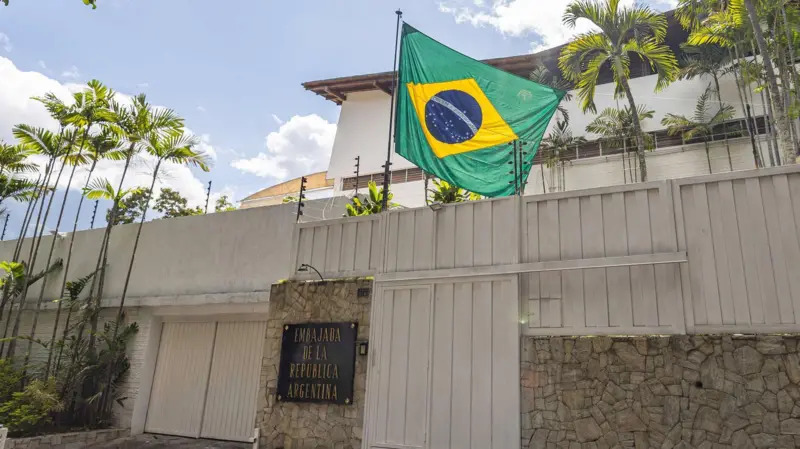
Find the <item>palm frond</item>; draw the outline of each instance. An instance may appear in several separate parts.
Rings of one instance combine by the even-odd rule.
[[[623,48],[624,52],[629,52],[637,54],[645,61],[649,63],[651,68],[657,73],[656,91],[662,90],[673,81],[678,78],[680,71],[678,62],[673,52],[668,46],[660,44],[656,39],[652,38],[637,41],[633,40],[629,41]]]
[[[85,197],[90,200],[98,200],[102,199],[111,200],[115,198],[116,194],[115,190],[110,181],[105,178],[95,178],[82,190]]]
[[[50,131],[44,128],[31,126],[26,124],[18,124],[12,130],[12,134],[17,138],[20,143],[27,146],[33,151],[53,157],[55,157],[59,154],[60,146],[55,135]]]

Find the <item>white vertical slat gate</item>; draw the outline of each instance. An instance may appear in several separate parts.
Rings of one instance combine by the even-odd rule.
[[[164,323],[145,427],[146,432],[195,437],[199,437],[201,428],[209,369],[210,369],[216,324],[212,322],[192,323]]]
[[[520,426],[518,413],[519,393],[519,353],[517,284],[515,276],[482,278],[479,282],[465,280],[432,283],[425,285],[379,287],[373,300],[371,365],[368,378],[365,444],[367,448],[451,448],[478,447],[487,449],[515,447],[519,444]]]
[[[573,261],[589,259],[672,253],[677,251],[677,240],[670,185],[667,181],[525,197],[523,204],[524,242],[523,262]],[[538,272],[523,274],[522,291],[527,318],[526,334],[549,335],[679,333],[684,332],[680,272],[677,264],[669,263]]]
[[[265,321],[221,321],[217,322],[167,322],[163,324],[162,333],[145,428],[145,432],[238,441],[248,441],[252,436],[254,426],[259,377],[265,329]]]
[[[200,436],[205,438],[246,441],[253,433],[265,328],[265,322],[220,322],[217,326],[215,345],[207,392],[205,409]]]
[[[687,251],[689,262],[684,276],[687,326],[690,332],[797,332],[800,327],[800,204],[800,173],[796,166],[674,180],[675,206],[679,224],[680,249]]]

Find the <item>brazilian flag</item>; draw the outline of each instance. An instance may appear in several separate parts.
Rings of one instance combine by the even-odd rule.
[[[513,176],[508,173],[514,166],[507,164],[513,160],[511,142],[517,140],[526,143],[525,166],[529,167],[545,131],[565,92],[538,84],[475,60],[441,44],[407,24],[403,24],[399,68],[399,78],[395,130],[395,151],[429,173],[467,190],[491,197],[514,194]],[[524,182],[530,170],[524,170],[522,176]]]

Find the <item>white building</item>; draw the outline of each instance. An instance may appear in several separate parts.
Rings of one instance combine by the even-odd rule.
[[[361,156],[361,175],[358,186],[363,188],[370,179],[381,185],[387,146],[392,73],[385,72],[307,82],[302,86],[342,106],[327,176],[335,179],[334,187],[335,195],[351,195],[356,182],[352,175],[354,157]],[[661,121],[666,113],[692,115],[698,98],[709,85],[711,79],[678,80],[661,92],[653,93],[657,76],[652,74],[647,65],[633,64],[631,88],[638,103],[655,112],[654,118],[642,122],[644,130],[655,137],[656,149],[647,156],[648,180],[670,179],[710,173],[702,143],[685,144],[681,138],[668,136]],[[565,168],[565,188],[569,190],[623,184],[636,179],[635,168],[623,167],[622,149],[603,147],[597,136],[585,133],[586,125],[595,118],[595,114],[581,112],[577,97],[573,95],[572,101],[563,103],[569,113],[571,129],[576,136],[584,135],[589,142],[576,149],[575,155]],[[711,145],[711,169],[713,173],[754,168],[753,147],[743,120],[746,115],[741,106],[734,77],[729,75],[721,78],[721,93],[724,102],[735,107],[736,115],[730,126],[746,130],[737,138],[732,134],[729,140],[731,159],[729,163],[725,145],[720,141]],[[412,163],[393,152],[391,186],[395,202],[408,207],[425,205],[423,173]],[[557,59],[562,47],[557,47],[539,53],[487,60],[484,62],[526,78],[536,66],[544,65],[554,74],[558,73]],[[599,112],[608,107],[621,108],[627,105],[627,100],[613,98],[614,85],[609,76],[601,75],[601,82],[594,98]],[[538,156],[529,178],[527,194],[553,190],[556,183],[546,167],[543,174]],[[751,92],[753,112],[759,128],[756,145],[761,147],[762,158],[769,167],[768,146],[762,117],[764,113],[760,94]],[[667,42],[677,53],[687,34],[671,19]],[[715,140],[721,140],[723,135],[716,135]]]

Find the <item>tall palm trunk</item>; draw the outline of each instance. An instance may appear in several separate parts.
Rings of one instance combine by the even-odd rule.
[[[755,117],[755,112],[752,105],[754,104],[752,96],[751,82],[746,82],[744,70],[742,73],[742,89],[747,107],[747,111],[746,120],[750,123],[750,127],[753,133],[751,141],[755,142],[755,147],[754,151],[757,151],[759,160],[761,161],[761,167],[765,166],[764,162],[762,145],[757,121]],[[742,67],[744,58],[744,52],[739,49],[738,42],[734,46],[737,62],[741,68]],[[753,113],[750,115],[751,109]]]
[[[2,298],[0,296],[0,322],[1,324],[4,313],[5,306],[9,304],[10,296],[10,283],[6,283],[3,288]],[[25,224],[28,220],[28,216],[30,215],[32,207],[34,203],[35,196],[28,201],[25,213],[23,217],[20,235],[22,235],[25,228]],[[37,179],[35,184],[37,187],[41,178],[41,174]],[[2,355],[3,344],[0,344],[0,355]],[[11,259],[16,261],[16,248],[15,253]],[[13,302],[9,307],[9,314],[11,313],[10,310],[13,306]]]
[[[767,119],[766,123],[768,136],[767,137],[767,144],[771,166],[781,165],[780,162],[780,156],[778,151],[775,131],[773,110],[771,104],[765,95],[763,89],[760,93],[762,104],[763,113]],[[765,90],[770,90],[765,85]]]
[[[64,272],[59,294],[59,298],[63,298],[65,293],[74,244],[74,242],[85,196],[81,193],[76,212],[67,253],[63,272]],[[62,301],[59,301],[57,308],[49,347],[50,349],[48,356],[47,366],[47,370],[50,370],[52,359],[55,340],[62,310]],[[98,159],[94,158],[91,166],[88,172],[86,180],[84,184],[84,190],[87,188],[91,180],[91,176],[97,165]],[[58,372],[63,347],[60,346],[54,373]],[[65,324],[65,332],[68,330],[72,309],[69,309]]]
[[[124,285],[123,288],[117,315],[117,326],[115,329],[115,335],[123,314],[123,308],[127,293],[132,272],[143,226],[146,219],[146,215],[148,211],[153,191],[162,160],[160,159],[156,164],[154,170],[150,188],[148,192],[147,198],[139,224],[133,247]]]
[[[637,107],[630,88],[627,78],[621,77],[620,80],[622,86],[630,105],[631,109],[632,122],[636,139],[637,147],[637,155],[639,162],[639,168],[641,175],[641,182],[647,182],[647,169],[645,157],[644,137],[639,116]]]
[[[743,94],[744,86],[744,82],[740,77],[738,71],[734,68],[732,71],[734,75],[735,81],[737,88],[737,93],[739,98],[746,129],[751,139],[751,143],[754,160],[756,168],[761,168],[763,165],[755,145],[754,133],[751,127]],[[735,59],[733,53],[729,48],[729,55],[732,60],[739,62],[738,51]]]
[[[706,152],[707,162],[709,171],[709,175],[713,173],[710,157],[710,152],[708,140],[708,137],[705,137],[704,140],[705,154]]]
[[[761,28],[760,21],[753,0],[743,0],[746,9],[752,26],[753,32],[759,51],[764,57],[762,58],[768,84],[771,91],[771,97],[775,111],[778,137],[780,146],[780,150],[783,154],[786,163],[796,163],[797,156],[795,150],[792,146],[792,141],[788,118],[782,102],[775,72],[771,59],[769,57],[769,50]]]
[[[20,254],[22,251],[24,240],[38,204],[41,210],[41,205],[45,201],[47,193],[47,186],[52,173],[53,161],[52,158],[46,162],[44,176],[40,175],[37,181],[37,185],[34,191],[34,196],[29,203],[26,214],[23,221],[12,258],[14,262],[19,261]],[[4,289],[4,297],[9,304],[9,308],[2,338],[4,340],[8,337],[8,332],[10,328],[10,324],[13,318],[14,304],[19,295],[9,289]],[[5,341],[0,342],[0,356],[5,348]]]
[[[782,91],[784,99],[784,108],[788,115],[791,108],[791,80],[785,53],[782,45],[776,43],[777,48],[776,52],[778,56],[778,62],[777,66],[781,82]],[[798,132],[796,126],[796,121],[791,119],[791,117],[787,117],[789,124],[792,139],[792,143],[795,153],[797,153],[797,138]]]
[[[64,193],[62,201],[50,246],[47,259],[45,266],[49,267],[51,263],[56,243],[68,196],[78,163],[77,159],[72,167]],[[42,280],[42,284],[40,288],[30,332],[31,339],[28,342],[26,352],[24,365],[26,365],[30,357],[33,341],[38,323],[38,319],[41,312],[41,308],[47,284],[48,277],[46,275]],[[88,133],[92,125],[91,120],[84,131],[79,149],[76,157],[79,158],[82,154]],[[45,371],[45,379],[49,376],[50,367],[48,362]],[[52,353],[52,346],[48,351],[48,360]],[[62,165],[62,171],[65,164],[66,160]],[[54,192],[51,202],[56,193]],[[58,326],[56,322],[54,329]]]
[[[35,268],[36,262],[38,257],[39,249],[54,198],[57,187],[64,170],[65,164],[62,163],[58,171],[53,188],[53,192],[50,196],[43,217],[41,216],[44,203],[41,205],[35,228],[28,259],[29,263],[27,272],[29,277]],[[27,294],[31,283],[25,282],[22,290],[20,294],[19,308],[11,335],[12,339],[9,344],[9,357],[13,357],[16,347],[16,338],[19,334],[19,328],[27,299]],[[24,366],[24,370],[29,359],[29,354],[26,354]],[[47,264],[45,269],[49,269],[51,265]],[[52,163],[55,164],[56,158]],[[55,239],[56,235],[52,237]]]
[[[111,218],[107,224],[95,271],[96,275],[93,278],[90,290],[91,315],[90,318],[89,353],[94,354],[96,335],[98,325],[99,313],[104,287],[107,263],[108,259],[108,248],[110,244],[111,232],[114,226],[115,218],[119,208],[119,198],[115,198],[111,210]],[[133,152],[135,144],[131,143],[125,162],[117,191],[122,192],[122,187],[133,157]],[[82,336],[86,320],[82,320],[78,335]]]
[[[162,160],[160,158],[155,166],[152,179],[151,184],[140,220],[138,226],[129,264],[118,308],[112,339],[112,341],[116,341],[116,338],[124,317],[124,305],[135,260],[142,230],[148,212],[153,190],[155,185]],[[102,403],[101,410],[108,406],[108,400],[110,396],[110,391],[106,391],[102,398]],[[107,371],[106,388],[110,388],[112,373],[110,365]]]
[[[723,122],[724,134],[724,142],[726,149],[727,156],[729,163],[729,167],[730,171],[733,171],[732,160],[730,151],[730,147],[728,139],[727,124]],[[722,108],[723,102],[721,95],[721,90],[718,76],[715,71],[712,75],[714,82],[720,109]]]
[[[49,182],[55,165],[55,158],[50,158],[46,166],[46,172],[43,180],[37,195],[37,203],[34,205],[27,222],[23,224],[23,229],[18,239],[14,254],[14,261],[18,261],[21,255],[24,245],[25,236],[33,219],[34,211],[38,204],[38,210],[36,222],[34,229],[34,238],[30,243],[30,252],[33,253],[35,246],[35,237],[38,229],[45,203],[47,199]],[[18,329],[19,320],[23,311],[25,300],[25,296],[18,292],[15,295],[18,303],[14,329]],[[31,260],[31,254],[26,261],[23,261],[25,276],[26,279],[32,273]],[[6,353],[6,357],[13,357],[16,345],[16,341],[13,338],[9,343]],[[8,318],[3,335],[4,339],[9,337],[9,329],[13,316],[9,313]],[[11,336],[16,337],[13,329]]]

